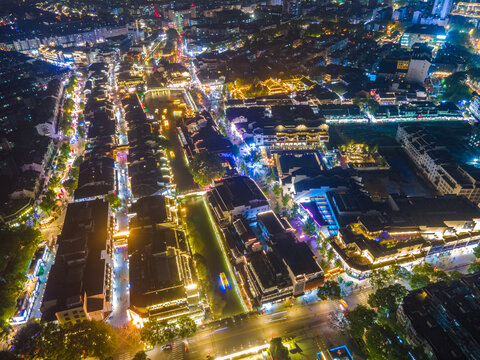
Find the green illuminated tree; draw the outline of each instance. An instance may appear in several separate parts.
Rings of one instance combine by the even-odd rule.
[[[153,346],[165,343],[165,339],[163,335],[163,331],[164,324],[156,321],[147,321],[144,325],[140,332],[140,336],[141,340]]]
[[[56,193],[52,190],[50,189],[46,191],[46,192],[43,196],[42,200],[39,206],[45,213],[49,213],[53,208],[55,205],[56,197]]]
[[[324,285],[318,288],[317,295],[321,300],[326,300],[328,299],[333,300],[340,299],[341,297],[341,289],[339,283],[335,281],[329,280],[327,280]]]
[[[186,317],[182,317],[177,320],[178,332],[178,336],[181,338],[186,338],[191,336],[196,332],[197,328],[197,326],[195,322],[189,317],[184,316]]]
[[[406,288],[399,284],[395,284],[379,289],[374,293],[370,294],[368,298],[368,303],[372,308],[377,308],[381,311],[389,313],[395,313],[399,304],[401,303],[402,299],[406,296],[408,292]]]
[[[376,318],[376,314],[375,311],[363,305],[359,305],[351,311],[347,312],[345,316],[348,323],[348,327],[352,336],[357,339],[362,339],[365,332],[368,329],[373,325]]]
[[[378,288],[382,288],[387,286],[393,283],[395,278],[393,273],[383,269],[378,269],[380,270],[376,270],[372,271],[370,276],[369,281],[372,286],[373,287]]]
[[[480,258],[480,245],[477,245],[473,250],[473,254],[474,254],[476,258]]]
[[[196,183],[203,187],[208,185],[212,183],[214,179],[218,179],[224,176],[226,171],[219,156],[215,154],[211,154],[206,151],[202,151],[194,156],[190,162],[190,170]]]
[[[311,217],[307,217],[307,218],[302,227],[302,231],[308,236],[312,236],[316,234],[317,230],[315,222]]]
[[[277,338],[273,338],[270,342],[270,349],[269,347],[270,353],[272,358],[278,360],[288,360],[289,358],[289,353],[288,348],[287,348],[283,345],[282,340],[280,337],[275,337]]]
[[[121,201],[117,194],[113,193],[105,195],[105,199],[109,204],[112,210],[116,212],[121,208]]]
[[[73,111],[75,103],[74,103],[73,99],[69,98],[67,98],[64,103],[63,106],[63,111],[66,112],[71,113]]]
[[[471,264],[470,264],[468,268],[468,273],[475,273],[480,272],[480,262],[475,262]]]
[[[421,288],[426,286],[430,284],[431,282],[430,278],[429,276],[424,274],[414,273],[410,278],[409,280],[409,284],[412,289],[413,290]]]

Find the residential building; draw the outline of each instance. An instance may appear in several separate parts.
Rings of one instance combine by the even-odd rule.
[[[480,329],[479,324],[480,302],[480,273],[463,276],[460,280],[442,281],[410,292],[404,299],[397,311],[398,320],[406,327],[408,339],[423,349],[429,358],[437,360],[468,359],[480,359]]]
[[[410,126],[399,126],[397,132],[397,140],[403,147],[406,152],[412,160],[436,189],[440,195],[452,194],[463,196],[470,200],[477,205],[480,201],[480,185],[477,180],[456,162],[445,148],[437,144],[435,139],[422,128],[417,126]]]

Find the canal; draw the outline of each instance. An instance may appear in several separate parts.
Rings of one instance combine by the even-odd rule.
[[[211,308],[211,313],[214,318],[221,318],[230,316],[241,313],[245,311],[239,292],[230,267],[220,244],[220,240],[217,233],[205,201],[203,196],[196,195],[192,195],[182,199],[181,205],[185,210],[185,214],[184,223],[185,223],[190,244],[194,253],[194,257],[201,284],[208,297]],[[221,289],[219,277],[224,272],[231,287],[225,291]]]
[[[164,113],[162,112],[166,109],[165,115],[169,122],[169,126],[166,130],[165,135],[168,139],[171,146],[174,156],[170,156],[170,164],[174,177],[174,182],[177,188],[177,193],[196,189],[199,187],[193,182],[193,177],[187,167],[183,150],[177,134],[177,122],[182,118],[173,116],[174,111],[182,110],[179,106],[174,104],[175,100],[185,101],[182,91],[168,91],[151,92],[146,94],[143,100],[145,107],[152,113],[158,121],[161,121],[161,117]]]

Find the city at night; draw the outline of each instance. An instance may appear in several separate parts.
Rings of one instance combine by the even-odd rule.
[[[0,360],[480,360],[480,3],[443,0],[0,0]]]

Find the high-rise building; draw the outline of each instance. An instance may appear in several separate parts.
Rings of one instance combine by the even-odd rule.
[[[436,15],[440,16],[441,19],[445,19],[449,14],[451,10],[453,2],[452,0],[435,0],[432,10],[432,15]]]
[[[283,0],[283,5],[282,3],[284,13],[294,16],[297,16],[301,14],[301,1],[299,0]]]

